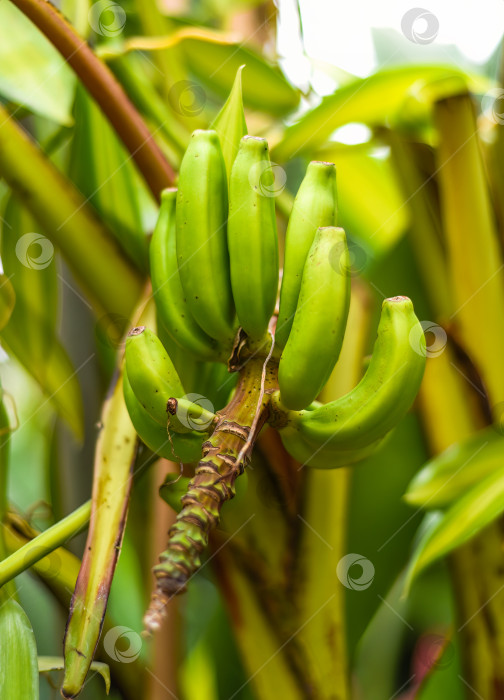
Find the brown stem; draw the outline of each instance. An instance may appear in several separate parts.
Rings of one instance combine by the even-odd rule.
[[[49,40],[61,54],[77,75],[90,94],[97,102],[133,158],[155,197],[159,200],[161,191],[174,183],[174,172],[154,140],[151,132],[108,67],[97,57],[86,42],[56,8],[47,0],[13,0],[14,4],[28,17]]]
[[[240,377],[235,394],[229,404],[218,414],[219,418],[213,433],[203,445],[202,458],[182,500],[183,507],[170,531],[167,549],[160,555],[160,563],[153,569],[158,584],[144,621],[148,630],[152,631],[159,627],[167,602],[173,596],[186,590],[187,583],[199,568],[201,554],[207,546],[210,531],[218,524],[222,504],[235,496],[235,479],[243,472],[256,438],[266,418],[270,395],[277,383],[277,373],[275,365],[267,368],[263,383],[261,379],[265,363],[263,358],[250,359],[240,372]]]

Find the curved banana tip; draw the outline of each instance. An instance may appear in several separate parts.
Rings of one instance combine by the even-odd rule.
[[[220,146],[220,141],[217,132],[213,129],[196,129],[191,133],[191,138],[200,138],[200,139],[204,138],[210,141],[217,142],[218,140]]]
[[[146,330],[146,326],[137,326],[130,330],[127,337],[131,337],[135,336],[140,335]]]
[[[409,297],[405,296],[396,296],[384,299],[383,304],[390,303],[400,303],[402,302],[411,303],[411,299]]]

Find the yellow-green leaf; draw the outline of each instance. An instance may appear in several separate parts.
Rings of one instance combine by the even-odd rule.
[[[99,312],[106,311],[127,316],[136,303],[141,287],[141,277],[110,236],[109,232],[76,189],[52,164],[21,128],[0,105],[0,174],[43,227],[50,241],[59,247],[78,280]]]
[[[504,436],[493,427],[489,427],[461,442],[455,444],[425,464],[412,480],[404,497],[409,504],[432,509],[446,506],[464,494],[470,488],[483,478],[497,470],[504,464]]]
[[[38,223],[15,195],[11,194],[8,198],[2,222],[2,231],[0,253],[3,267],[15,294],[15,305],[11,312],[9,320],[0,332],[3,342],[32,375],[53,402],[63,419],[68,421],[78,438],[82,438],[82,403],[79,384],[74,368],[57,338],[58,302],[58,281],[54,246],[41,229]]]
[[[473,537],[498,517],[504,510],[504,466],[502,466],[475,485],[459,499],[444,513],[440,517],[433,519],[432,526],[427,528],[416,547],[407,573],[405,587],[408,592],[412,583],[425,568],[434,562],[454,550]]]
[[[298,153],[310,151],[326,141],[337,128],[345,124],[356,122],[375,126],[401,119],[403,106],[406,102],[408,106],[407,118],[409,122],[413,120],[423,120],[430,111],[432,103],[427,100],[429,96],[435,98],[439,97],[439,90],[428,91],[426,85],[453,77],[456,81],[456,89],[460,91],[460,79],[469,84],[472,80],[462,72],[450,66],[432,65],[393,68],[380,71],[369,77],[354,80],[323,99],[321,103],[307,113],[296,123],[287,129],[282,139],[272,150],[272,158],[283,163]],[[412,102],[411,97],[417,94],[422,88],[425,99]],[[453,89],[453,83],[445,82],[443,87],[451,93]]]
[[[300,92],[292,87],[278,67],[268,62],[258,53],[252,49],[245,47],[242,41],[234,35],[204,28],[192,27],[185,27],[167,36],[157,37],[133,37],[124,41],[102,47],[99,54],[108,61],[126,52],[135,50],[146,51],[168,50],[173,49],[177,51],[177,58],[182,57],[190,72],[213,92],[227,98],[231,90],[238,70],[244,64],[248,67],[243,80],[243,98],[246,106],[278,116],[291,112],[298,106],[300,99]]]
[[[453,292],[454,308],[448,321],[456,326],[460,342],[473,362],[485,386],[492,408],[500,412],[498,407],[504,400],[504,326],[500,321],[504,304],[504,262],[479,141],[475,110],[470,94],[465,94],[437,102],[435,110],[435,123],[440,137],[436,153],[441,211],[448,257],[448,274]]]
[[[73,124],[71,108],[75,83],[75,76],[60,54],[26,16],[12,2],[0,2],[0,94],[9,100],[25,107],[42,116],[66,126]]]

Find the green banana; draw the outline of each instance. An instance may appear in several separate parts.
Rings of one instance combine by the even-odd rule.
[[[315,447],[305,440],[298,431],[280,431],[280,435],[283,444],[288,453],[304,466],[322,469],[332,469],[351,465],[373,454],[381,445],[385,438],[379,439],[365,446],[354,449],[342,449],[334,448],[330,443],[326,445],[323,444]]]
[[[348,251],[344,229],[333,227],[321,227],[317,231],[304,266],[298,303],[290,334],[280,359],[278,375],[281,401],[288,409],[299,410],[309,405],[317,396],[326,382],[340,354],[347,320],[350,300],[350,277],[348,273]],[[335,256],[338,260],[338,265],[334,265]]]
[[[176,235],[176,205],[177,189],[170,188],[163,191],[161,197],[161,207],[150,245],[150,267],[154,300],[159,318],[170,337],[179,345],[201,359],[215,359],[220,355],[216,341],[205,333],[193,318],[181,284],[177,258]]]
[[[337,225],[337,206],[336,169],[334,164],[321,161],[313,161],[308,164],[305,176],[296,195],[288,223],[285,242],[285,253],[279,311],[275,335],[275,344],[282,349],[286,344],[292,325],[298,301],[304,265],[315,236],[316,230],[320,227],[333,226]]]
[[[186,296],[188,306],[194,318],[206,333],[231,349],[234,334],[234,308],[230,277],[226,227],[228,211],[228,190],[226,169],[219,138],[215,131],[195,130],[181,163],[176,211],[176,247],[181,283]]]
[[[178,375],[168,354],[156,334],[144,326],[140,326],[131,330],[127,337],[125,355],[127,376],[135,395],[150,417],[166,429],[169,416],[167,412],[167,403],[170,398],[179,398],[184,396],[185,392]],[[175,420],[170,420],[170,427],[179,432],[187,432],[188,428],[178,425]]]
[[[126,406],[133,425],[140,438],[149,449],[156,454],[172,461],[183,462],[191,462],[199,460],[202,452],[202,444],[206,438],[205,433],[193,433],[181,435],[167,429],[153,420],[135,396],[126,372],[123,376],[123,390]]]
[[[298,432],[305,442],[315,448],[324,447],[341,450],[351,450],[364,448],[382,438],[399,422],[409,409],[419,389],[425,366],[424,344],[419,346],[419,339],[424,339],[423,330],[414,312],[412,302],[406,297],[395,297],[384,300],[373,355],[363,378],[353,390],[337,400],[311,411],[286,411],[282,408],[279,391],[272,396],[272,424],[279,429],[286,445],[292,432]]]
[[[268,143],[265,139],[249,136],[241,138],[239,149],[232,168],[230,180],[228,239],[233,297],[240,325],[253,340],[261,340],[267,330],[270,319],[274,311],[278,286],[278,247],[274,198],[268,187],[267,178],[273,172],[269,157]]]

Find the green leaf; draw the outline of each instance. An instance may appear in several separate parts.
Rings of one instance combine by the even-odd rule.
[[[0,94],[8,100],[28,108],[37,114],[67,126],[73,123],[71,108],[75,83],[75,76],[60,54],[25,15],[12,2],[0,2]]]
[[[91,522],[82,563],[73,596],[64,639],[65,672],[62,691],[64,697],[74,697],[81,691],[98,642],[102,626],[112,579],[119,554],[124,531],[132,479],[132,468],[136,453],[137,437],[124,402],[121,373],[103,407],[101,420],[102,426],[96,447],[95,456]]]
[[[0,608],[0,697],[9,700],[39,700],[39,683],[37,661],[37,652],[35,638],[29,619],[19,604],[11,599],[3,603]]]
[[[64,667],[64,661],[63,657],[39,656],[38,659],[38,669],[39,673],[48,673],[55,670],[62,670]],[[90,667],[90,671],[95,671],[101,675],[104,681],[107,694],[110,692],[110,668],[106,663],[93,661]]]
[[[94,101],[89,96],[82,86],[77,87],[75,103],[75,125],[70,157],[69,175],[72,180],[100,214],[100,216],[113,233],[132,261],[143,270],[147,270],[147,239],[144,233],[140,209],[139,194],[140,188],[145,188],[129,154],[120,142],[110,124]]]
[[[167,36],[157,37],[133,37],[124,41],[100,47],[98,52],[101,57],[110,60],[129,51],[148,51],[169,50],[171,54],[176,51],[176,62],[181,58],[191,73],[212,92],[227,98],[233,86],[236,74],[240,67],[245,64],[247,68],[243,81],[243,98],[246,106],[277,116],[281,116],[292,111],[298,106],[300,99],[300,92],[292,87],[278,67],[266,61],[259,53],[237,41],[234,35],[198,27],[185,27]],[[185,115],[192,118],[202,111],[206,98],[205,92],[197,97],[201,108],[191,115]],[[179,79],[172,87],[184,87]],[[187,86],[191,92],[191,82]]]
[[[277,67],[265,61],[259,54],[237,42],[225,43],[216,39],[204,37],[192,38],[188,37],[179,42],[182,52],[189,68],[209,89],[226,97],[231,90],[238,69],[245,63],[247,69],[243,77],[243,97],[245,105],[278,116],[291,112],[297,107],[300,99],[298,91],[292,87]]]
[[[98,218],[69,180],[58,171],[16,122],[0,105],[0,174],[38,221],[53,244],[59,246],[69,265],[97,310],[128,316],[135,304],[141,288],[140,276],[132,264],[127,260],[108,230]]]
[[[39,328],[26,322],[34,314],[47,329],[55,330],[58,316],[58,276],[53,244],[43,234],[38,223],[15,195],[11,194],[7,201],[3,218],[0,254],[4,271],[11,281],[16,295],[16,316],[22,316],[24,321],[22,328],[25,340],[34,352],[41,349],[40,356],[43,360],[47,338],[40,337],[33,332]]]
[[[405,593],[409,592],[412,583],[426,567],[455,549],[470,539],[492,522],[504,511],[504,467],[502,466],[481,481],[458,500],[444,513],[440,517],[433,520],[433,524],[427,528],[416,547],[407,572],[405,587]]]
[[[40,354],[27,345],[23,328],[28,319],[17,313],[17,304],[8,323],[0,332],[0,338],[7,353],[15,357],[33,377],[64,420],[68,423],[78,440],[82,440],[83,432],[83,406],[78,374],[60,341],[54,334],[53,329],[35,316],[30,317],[29,321],[31,334],[35,334],[40,338],[45,338],[44,355]]]
[[[5,321],[0,331],[0,336],[4,345],[23,365],[39,384],[42,390],[51,400],[63,419],[67,421],[78,439],[83,439],[83,410],[81,393],[77,374],[57,336],[56,328],[58,317],[58,275],[54,258],[54,247],[50,240],[43,235],[37,222],[13,194],[8,199],[3,220],[0,255],[7,278],[3,279],[2,294],[2,311]],[[15,297],[15,306],[11,306]]]
[[[243,65],[238,69],[231,92],[223,107],[211,125],[211,128],[216,130],[219,136],[226,166],[227,174],[229,180],[232,166],[238,150],[240,141],[243,136],[247,134],[247,126],[243,107],[242,90],[242,71],[245,66]]]
[[[499,469],[504,462],[504,437],[493,427],[489,427],[463,441],[453,445],[443,452],[427,462],[410,483],[404,498],[410,505],[432,509],[436,508],[445,507],[460,497],[483,478]]]
[[[344,124],[356,122],[374,126],[382,125],[391,121],[423,121],[430,112],[433,99],[439,98],[442,94],[460,91],[461,82],[466,85],[473,84],[472,79],[461,71],[449,66],[433,65],[399,67],[381,71],[367,78],[361,78],[343,86],[333,94],[324,98],[320,104],[306,114],[296,123],[287,129],[282,140],[272,150],[271,158],[284,163],[296,154],[309,151],[325,142],[336,129]],[[432,88],[431,94],[425,87],[436,84],[442,86],[442,90]],[[409,104],[407,114],[402,111],[405,103]],[[427,90],[423,95],[419,92],[420,88]]]

